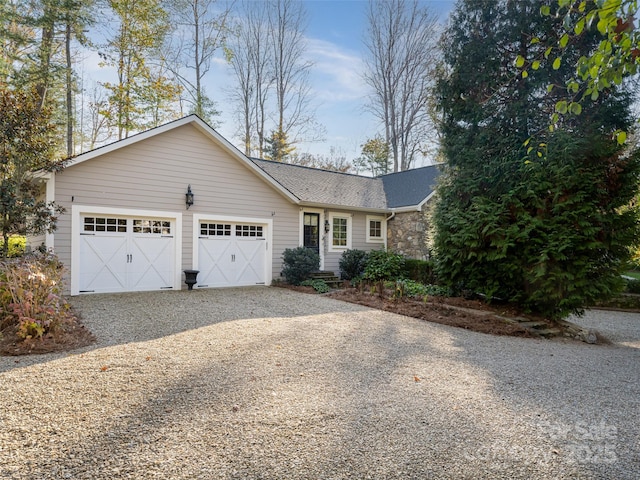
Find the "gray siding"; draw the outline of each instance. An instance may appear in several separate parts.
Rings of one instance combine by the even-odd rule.
[[[299,208],[192,125],[185,125],[67,168],[56,175],[56,202],[68,209],[60,218],[55,237],[55,251],[68,267],[71,262],[71,207],[75,204],[79,205],[176,212],[182,213],[183,224],[182,239],[183,250],[180,270],[192,267],[192,242],[193,214],[257,217],[273,220],[273,278],[278,277],[281,269],[281,257],[283,249],[298,246]],[[195,204],[187,211],[185,207],[185,193],[189,183],[195,195]]]
[[[352,214],[351,220],[352,222],[352,241],[351,248],[361,250],[368,251],[375,250],[384,248],[384,244],[380,243],[366,243],[366,221],[367,213],[359,212],[351,212],[343,210],[332,210],[325,210],[328,219],[328,214],[332,212],[339,213]],[[339,262],[342,252],[329,252],[329,244],[331,238],[327,235],[325,241],[325,270],[332,271],[338,275],[339,273]]]

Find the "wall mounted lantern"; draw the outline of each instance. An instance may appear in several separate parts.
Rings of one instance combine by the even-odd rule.
[[[325,220],[324,229],[325,227],[325,233],[329,233],[330,229],[330,224],[329,220]]]
[[[191,189],[190,183],[188,186],[188,189],[185,195],[186,197],[186,205],[187,211],[194,203],[194,195]]]

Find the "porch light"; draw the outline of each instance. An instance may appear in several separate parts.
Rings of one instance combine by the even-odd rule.
[[[325,229],[325,233],[329,233],[330,229],[330,224],[329,220],[325,220],[324,229]]]
[[[191,189],[191,185],[189,183],[188,188],[188,189],[185,195],[186,197],[186,205],[187,211],[194,203],[194,195]]]

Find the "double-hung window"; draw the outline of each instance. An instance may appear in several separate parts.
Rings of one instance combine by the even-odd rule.
[[[380,216],[372,216],[366,215],[366,243],[384,243],[385,237],[386,222],[384,217]]]
[[[352,220],[351,215],[335,213],[330,213],[329,218],[331,229],[329,251],[342,251],[351,248],[351,224]]]

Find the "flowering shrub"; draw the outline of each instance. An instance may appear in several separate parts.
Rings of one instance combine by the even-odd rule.
[[[55,256],[48,254],[37,254],[15,259],[0,261],[0,330],[12,326],[17,327],[17,335],[24,339],[39,338],[53,331],[60,325],[73,317],[68,302],[61,296],[63,285],[63,270],[62,265]]]

